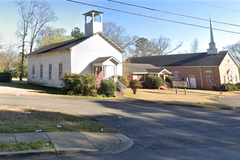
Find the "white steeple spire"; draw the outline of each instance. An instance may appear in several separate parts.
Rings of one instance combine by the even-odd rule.
[[[211,17],[210,18],[210,36],[211,42],[209,44],[209,49],[207,49],[207,53],[210,54],[217,54],[218,52],[217,47],[216,49],[216,45],[214,41],[213,30],[212,26]]]

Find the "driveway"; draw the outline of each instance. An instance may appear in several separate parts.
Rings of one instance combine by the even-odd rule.
[[[89,155],[85,154],[68,156],[39,158],[40,159],[74,159],[98,160],[102,159],[111,160],[120,160],[124,159],[139,160],[144,160],[148,159],[155,160],[176,160],[180,159],[185,160],[192,159],[196,160],[209,159],[214,159],[223,160],[227,159],[236,160],[240,158],[240,123],[239,110],[216,110],[178,106],[169,106],[153,104],[129,103],[115,102],[89,99],[77,98],[34,96],[28,96],[0,95],[0,104],[5,105],[22,106],[33,107],[41,109],[54,109],[73,114],[87,116],[104,123],[110,126],[114,127],[134,141],[134,146],[129,150],[119,154],[95,155]]]

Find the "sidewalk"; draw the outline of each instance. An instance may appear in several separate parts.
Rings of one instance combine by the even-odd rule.
[[[0,152],[0,157],[9,157],[35,155],[56,155],[67,154],[82,153],[91,152],[99,154],[105,154],[109,153],[114,154],[122,152],[127,150],[131,148],[134,142],[123,134],[109,133],[104,133],[82,132],[40,132],[38,133],[20,133],[0,134],[0,144],[7,144],[12,143],[14,144],[24,142],[29,143],[27,142],[40,141],[47,141],[51,140],[55,145],[55,149],[43,150],[20,151],[16,152]]]

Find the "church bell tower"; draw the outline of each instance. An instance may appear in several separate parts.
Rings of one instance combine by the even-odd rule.
[[[86,16],[85,17],[85,37],[87,37],[91,36],[96,33],[98,32],[102,32],[102,16],[103,12],[95,11],[93,10],[88,12],[82,15]]]

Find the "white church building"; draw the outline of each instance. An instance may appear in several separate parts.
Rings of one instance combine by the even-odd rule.
[[[95,74],[98,78],[98,80],[106,79],[114,75],[115,82],[117,79],[117,75],[122,75],[122,53],[125,51],[105,36],[102,32],[102,16],[103,12],[99,12],[93,10],[84,14],[85,18],[85,37],[48,45],[33,52],[28,55],[28,83],[59,88],[63,87],[60,79],[62,78],[63,74],[67,72],[74,73],[88,73]],[[95,19],[99,19],[98,21]]]

